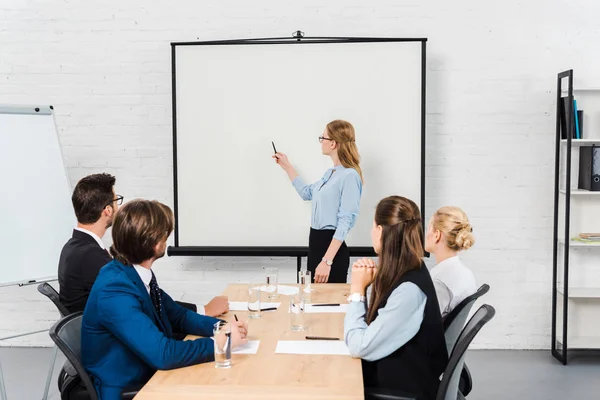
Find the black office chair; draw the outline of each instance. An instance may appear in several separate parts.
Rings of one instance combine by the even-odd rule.
[[[464,400],[465,398],[458,388],[460,378],[466,352],[470,344],[481,328],[493,318],[495,314],[495,310],[491,305],[484,304],[477,310],[461,332],[454,347],[447,366],[445,370],[436,395],[436,400]],[[398,391],[385,389],[365,388],[365,400],[417,400],[416,398]]]
[[[443,322],[447,349],[449,355],[451,354],[458,338],[463,329],[473,305],[479,298],[488,292],[490,288],[488,284],[483,284],[474,294],[466,298],[453,309],[445,318]],[[470,372],[466,364],[464,364],[459,385],[459,388],[464,396],[468,395],[472,389],[472,380]]]
[[[67,308],[61,302],[57,292],[49,283],[45,282],[38,285],[37,288],[38,292],[49,298],[56,307],[61,317],[71,314],[70,313]],[[56,361],[57,352],[57,348],[55,345],[51,362],[46,381],[45,388],[42,400],[46,400],[48,395],[50,384],[54,370],[54,366]],[[74,373],[72,366],[67,362],[64,366],[59,376],[58,386],[60,390],[64,380],[67,376],[64,370],[69,370]]]
[[[195,304],[179,301],[175,301],[178,305],[182,306],[182,307],[194,312],[197,312],[197,307]],[[180,340],[184,340],[185,338],[188,334],[184,332],[173,332],[173,339]]]
[[[59,295],[56,291],[51,285],[45,282],[38,285],[37,290],[42,294],[49,298],[54,304],[57,308],[62,318],[63,317],[70,314],[68,310],[60,301]]]
[[[74,372],[64,371],[69,375],[63,381],[60,391],[62,400],[99,400],[91,379],[85,370],[81,362],[81,334],[82,312],[78,312],[63,317],[50,328],[49,335],[67,359],[73,368]]]
[[[78,312],[62,318],[51,328],[49,332],[50,336],[74,368],[76,375],[74,376],[70,374],[68,378],[64,380],[63,386],[61,389],[61,400],[98,400],[97,393],[90,377],[87,373],[81,361],[81,336],[82,312]],[[136,387],[128,390],[124,390],[121,396],[122,400],[132,400],[137,393],[140,387]]]

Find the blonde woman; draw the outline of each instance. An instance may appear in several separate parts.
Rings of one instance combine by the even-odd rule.
[[[322,154],[331,157],[334,166],[327,170],[320,180],[311,184],[306,184],[293,167],[284,153],[277,152],[273,157],[288,175],[295,189],[303,200],[312,202],[311,228],[309,238],[308,268],[314,277],[314,283],[346,283],[349,264],[349,252],[344,240],[355,223],[358,216],[362,189],[362,172],[359,165],[360,159],[356,145],[354,128],[348,121],[334,120],[327,125],[320,139]]]
[[[430,272],[433,280],[442,316],[443,318],[449,313],[462,301],[477,290],[475,278],[471,270],[463,265],[458,256],[459,252],[470,248],[475,242],[470,223],[464,211],[458,207],[446,206],[437,210],[431,218],[427,231],[425,243],[425,250],[433,254],[437,264]]]

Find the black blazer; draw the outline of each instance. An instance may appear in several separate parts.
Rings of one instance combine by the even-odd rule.
[[[61,252],[58,269],[59,293],[60,300],[71,313],[84,310],[89,294],[101,268],[112,260],[112,258],[107,250],[101,248],[93,237],[86,233],[77,230],[73,230],[72,238],[66,243]]]

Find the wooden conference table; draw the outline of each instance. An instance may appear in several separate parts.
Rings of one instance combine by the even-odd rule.
[[[361,362],[349,356],[329,355],[275,354],[278,340],[305,340],[305,335],[337,337],[343,340],[343,327],[344,313],[305,313],[306,330],[300,333],[289,330],[288,297],[280,294],[278,299],[269,301],[282,302],[277,311],[262,312],[260,319],[247,320],[246,311],[231,311],[221,318],[230,321],[235,313],[240,320],[248,321],[249,327],[249,340],[261,340],[257,354],[233,354],[231,369],[216,369],[213,362],[167,371],[158,371],[136,396],[134,400],[235,399],[364,399]],[[346,303],[349,288],[349,284],[313,284],[311,303]],[[247,301],[247,284],[230,284],[223,294],[229,297],[229,301]],[[261,301],[267,301],[263,292]]]

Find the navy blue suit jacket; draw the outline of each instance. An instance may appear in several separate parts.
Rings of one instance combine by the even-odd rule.
[[[208,338],[213,335],[213,325],[220,320],[201,315],[180,306],[167,294],[162,289],[162,319],[158,316],[143,282],[134,268],[113,260],[102,268],[93,286],[84,311],[82,323],[81,351],[83,364],[92,377],[101,400],[119,400],[122,389],[126,387],[144,384],[156,370],[167,370],[214,360],[214,347],[212,339]],[[208,337],[189,341],[179,341],[172,338],[173,330]]]

